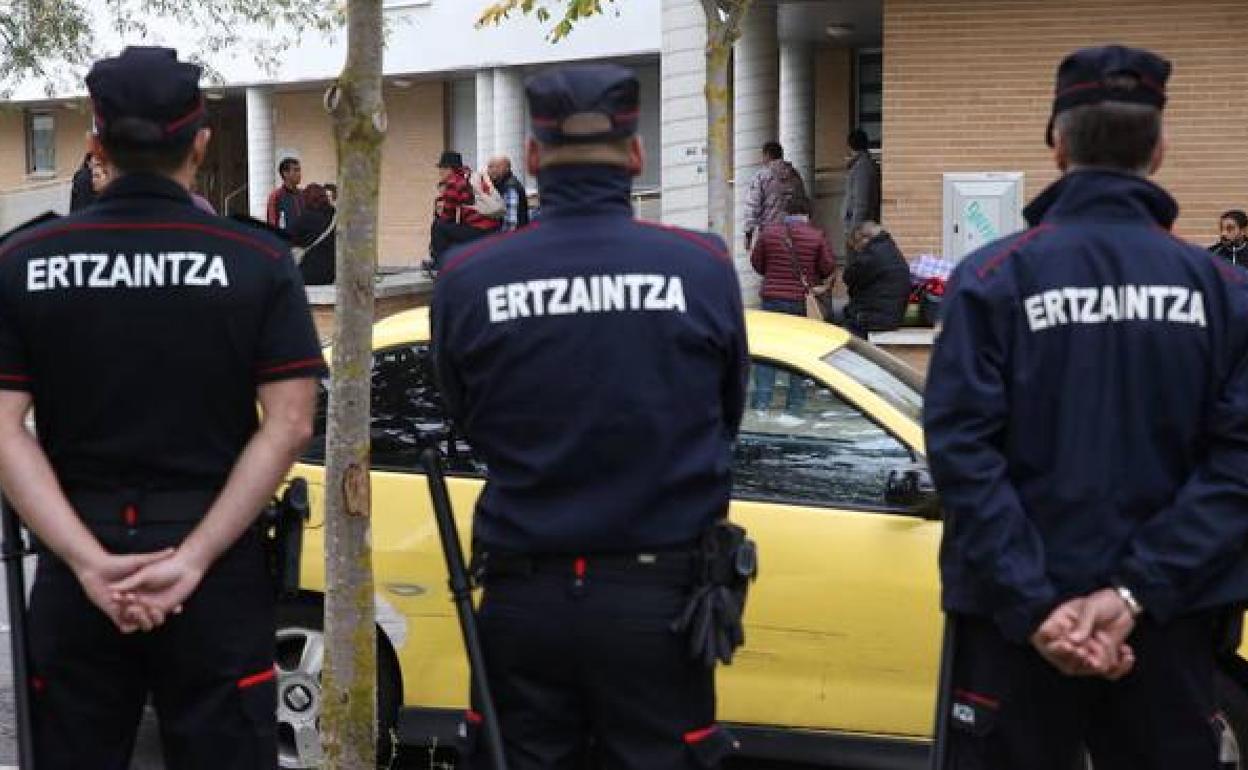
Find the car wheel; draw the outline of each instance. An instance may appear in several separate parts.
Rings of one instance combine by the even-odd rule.
[[[320,730],[322,704],[321,675],[324,663],[323,604],[309,601],[279,605],[276,638],[278,757],[278,767],[291,770],[313,770],[323,765]],[[400,676],[395,657],[383,633],[379,628],[377,658],[378,680],[378,764],[386,766],[396,748],[395,734],[400,696]]]

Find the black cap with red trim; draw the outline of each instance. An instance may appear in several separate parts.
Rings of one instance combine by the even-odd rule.
[[[196,65],[178,61],[177,52],[171,48],[130,46],[118,56],[97,61],[85,79],[93,106],[96,134],[107,138],[110,125],[123,118],[139,119],[152,124],[156,128],[148,141],[129,139],[151,145],[159,145],[186,142],[202,127],[206,118],[206,105],[199,86],[202,69]]]
[[[1160,110],[1164,109],[1167,101],[1166,88],[1172,69],[1169,61],[1147,50],[1115,45],[1082,49],[1067,56],[1060,64],[1057,73],[1053,110],[1046,132],[1046,142],[1051,148],[1054,144],[1053,128],[1056,115],[1075,107],[1108,102],[1122,102],[1152,106]]]
[[[639,117],[639,83],[633,71],[617,65],[575,65],[548,70],[528,79],[526,89],[534,137],[543,144],[552,145],[593,143],[627,138],[636,134]]]

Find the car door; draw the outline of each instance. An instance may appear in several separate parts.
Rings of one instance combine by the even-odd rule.
[[[733,722],[913,736],[930,732],[937,663],[940,620],[936,558],[940,527],[889,501],[889,478],[921,462],[915,450],[881,425],[898,417],[884,414],[889,405],[846,373],[820,362],[802,367],[756,358],[752,369],[749,402],[736,452],[733,519],[746,527],[759,543],[760,576],[752,591],[747,612],[746,643],[735,664],[720,671],[721,718]]]
[[[430,707],[462,708],[467,694],[467,667],[452,604],[448,601],[446,572],[420,456],[425,446],[435,445],[443,454],[449,491],[465,549],[469,541],[472,511],[483,484],[484,468],[463,438],[453,433],[436,386],[428,343],[419,341],[384,347],[374,352],[371,379],[372,544],[379,620],[399,655],[404,683],[404,703]],[[322,392],[312,447],[294,473],[310,478],[314,516],[305,538],[303,585],[312,590],[324,590],[323,474],[327,400]]]

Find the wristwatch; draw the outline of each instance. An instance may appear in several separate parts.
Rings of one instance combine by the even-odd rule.
[[[1136,598],[1131,590],[1121,583],[1115,583],[1113,587],[1116,592],[1126,606],[1133,619],[1138,619],[1144,612],[1144,608]]]

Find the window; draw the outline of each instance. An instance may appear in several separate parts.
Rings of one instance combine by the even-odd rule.
[[[51,113],[27,112],[26,120],[27,174],[53,174],[56,170],[55,148],[56,142],[54,117]]]
[[[764,362],[755,362],[752,368],[747,410],[736,449],[734,468],[734,497],[809,506],[887,509],[899,507],[888,502],[890,478],[914,467],[915,457],[906,446],[828,388],[795,371]]]
[[[856,124],[867,133],[873,149],[879,149],[882,143],[883,109],[883,53],[881,49],[863,49],[856,52]]]
[[[485,464],[475,458],[466,440],[455,434],[445,414],[442,400],[437,388],[429,347],[423,344],[385,349],[374,353],[371,380],[371,464],[376,470],[420,471],[420,452],[432,444],[441,451],[449,473],[484,476]],[[314,438],[304,460],[315,463],[324,463],[328,415],[328,392],[322,385],[314,425]]]
[[[918,422],[922,415],[922,381],[918,374],[900,362],[855,337],[849,340],[849,344],[824,357],[823,361],[838,370],[850,376],[903,414]]]

